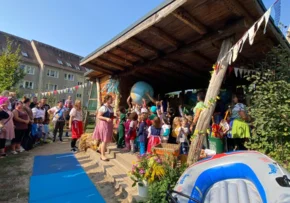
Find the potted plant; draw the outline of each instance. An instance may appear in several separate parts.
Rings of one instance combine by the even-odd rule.
[[[137,185],[138,189],[138,195],[141,197],[147,197],[148,195],[148,185],[155,181],[159,180],[164,176],[165,172],[161,159],[154,155],[147,154],[147,155],[138,156],[138,160],[137,163],[133,163],[132,169],[129,173],[130,178],[134,181],[133,186],[132,184],[133,187]]]

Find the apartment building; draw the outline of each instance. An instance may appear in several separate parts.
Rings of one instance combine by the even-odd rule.
[[[40,67],[35,55],[34,51],[29,40],[5,33],[0,31],[0,52],[2,52],[7,45],[7,37],[13,42],[12,47],[13,50],[16,50],[18,46],[19,46],[21,50],[20,55],[21,55],[20,68],[24,68],[25,75],[24,79],[18,83],[20,90],[23,94],[28,94],[26,95],[32,94],[38,91],[37,89],[38,87],[39,77],[37,77],[40,73]]]
[[[12,40],[15,47],[20,46],[21,52],[21,60],[20,67],[24,69],[26,74],[23,80],[19,83],[20,91],[24,94],[30,95],[36,93],[41,94],[39,93],[74,87],[86,83],[84,74],[88,69],[78,65],[82,57],[77,55],[57,48],[35,40],[29,41],[0,31],[0,43],[5,43],[7,35],[11,41]],[[59,100],[66,99],[69,95],[72,96],[73,100],[78,99],[82,101],[88,101],[89,86],[65,93],[55,95],[56,99]]]

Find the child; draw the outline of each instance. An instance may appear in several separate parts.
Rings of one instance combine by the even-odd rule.
[[[137,127],[137,122],[138,116],[136,112],[134,112],[130,114],[129,119],[130,123],[129,125],[129,130],[127,125],[127,127],[128,131],[127,129],[126,138],[126,146],[127,150],[130,150],[131,148],[131,153],[134,153],[134,142],[137,135],[136,129]],[[125,123],[128,125],[127,123],[128,121]]]
[[[125,138],[124,140],[125,135],[125,131],[126,115],[126,110],[122,105],[119,109],[120,114],[119,117],[120,118],[118,128],[118,137],[117,148],[124,148],[125,142]]]
[[[162,143],[167,143],[169,138],[170,132],[170,128],[171,128],[169,119],[164,113],[162,119],[163,120],[163,124],[162,127],[164,134],[162,136]]]
[[[76,153],[78,149],[76,146],[76,143],[83,133],[83,121],[82,123],[83,118],[82,111],[81,102],[80,100],[76,100],[74,106],[70,112],[69,129],[71,129],[72,133],[71,150],[74,153]]]
[[[141,117],[141,120],[138,131],[139,144],[140,148],[140,155],[142,155],[146,153],[145,149],[147,138],[147,131],[148,127],[146,121],[148,117],[147,112],[145,112],[143,111],[140,117]]]
[[[149,127],[148,132],[148,137],[146,138],[150,139],[148,141],[147,149],[147,153],[151,153],[151,148],[161,143],[161,137],[163,134],[162,124],[160,119],[159,117],[155,117],[153,121],[153,122],[152,126]]]
[[[188,154],[189,142],[187,136],[189,135],[188,120],[186,118],[182,118],[182,126],[178,128],[178,133],[179,131],[176,141],[178,143],[180,143],[180,148],[181,160],[183,163],[185,159],[186,161],[186,155]]]
[[[176,117],[173,119],[172,132],[172,137],[176,138],[175,139],[175,141],[179,133],[179,129],[181,126],[181,119],[180,117]]]

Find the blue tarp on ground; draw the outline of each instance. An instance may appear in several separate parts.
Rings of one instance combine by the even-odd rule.
[[[30,192],[29,203],[43,203],[47,202],[60,203],[71,203],[78,202],[87,203],[94,202],[105,203],[105,201],[97,190],[92,182],[89,178],[86,173],[80,165],[78,161],[72,153],[67,154],[59,154],[47,156],[36,156],[34,160],[33,173],[30,179]]]
[[[36,156],[34,159],[33,173],[31,174],[34,176],[38,175],[42,175],[54,173],[67,171],[71,170],[82,169],[81,165],[72,153],[68,153],[64,154],[57,154],[46,156]]]

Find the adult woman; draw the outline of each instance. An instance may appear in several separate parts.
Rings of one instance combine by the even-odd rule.
[[[8,118],[0,120],[3,126],[2,129],[0,133],[0,157],[2,158],[6,156],[5,149],[6,140],[12,140],[15,136],[13,120],[13,114],[12,112],[8,110],[9,102],[9,101],[8,97],[0,97],[0,105],[2,109],[2,111],[6,112],[9,115]]]
[[[15,137],[12,141],[12,143],[15,145],[12,145],[12,149],[11,153],[13,154],[17,154],[17,152],[23,152],[24,150],[21,146],[21,142],[23,137],[27,134],[28,130],[28,125],[31,121],[29,118],[28,114],[26,112],[23,108],[23,104],[21,101],[17,101],[15,104],[15,108],[13,111],[13,113],[14,117],[13,117],[15,128]]]
[[[83,133],[83,121],[82,123],[83,118],[82,111],[81,102],[80,100],[76,100],[74,106],[71,110],[70,112],[69,129],[71,129],[72,133],[71,150],[73,153],[77,152],[77,148],[76,145],[77,139],[79,139]]]
[[[197,93],[197,99],[198,103],[196,105],[193,110],[194,114],[194,118],[192,123],[190,127],[190,131],[193,132],[193,129],[197,123],[199,117],[201,112],[205,105],[204,106],[205,94],[203,91],[201,91]]]
[[[113,99],[111,95],[106,95],[104,99],[104,103],[100,109],[98,111],[97,116],[98,122],[96,126],[93,134],[93,138],[97,140],[102,142],[100,146],[101,158],[102,161],[109,161],[106,157],[105,155],[106,149],[107,144],[111,142],[113,133],[113,120],[114,116],[113,109],[111,106]]]
[[[231,147],[234,150],[238,150],[236,149],[242,150],[246,149],[244,146],[245,139],[250,137],[250,130],[249,125],[245,122],[249,121],[249,117],[248,117],[245,104],[244,95],[240,94],[237,94],[233,96],[233,98],[234,106],[231,111],[230,124],[231,128],[228,137],[233,139],[232,140],[228,140],[230,145],[234,145]]]

